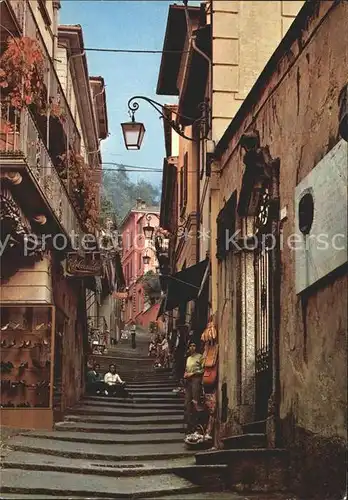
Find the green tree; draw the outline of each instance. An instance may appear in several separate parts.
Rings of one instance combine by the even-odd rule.
[[[141,198],[148,205],[158,205],[160,197],[160,191],[158,187],[153,185],[143,178],[137,182],[132,182],[125,168],[121,167],[119,170],[103,172],[103,198],[108,201],[105,203],[111,203],[118,220],[120,223],[131,208],[135,206],[137,198]]]
[[[116,221],[116,215],[114,207],[112,202],[109,197],[108,197],[104,194],[103,193],[101,197],[100,216],[100,221],[102,225],[108,217]]]

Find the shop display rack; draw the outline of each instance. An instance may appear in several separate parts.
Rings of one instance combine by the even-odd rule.
[[[1,423],[5,426],[24,428],[51,428],[53,424],[52,406],[53,394],[55,311],[54,306],[46,305],[12,305],[1,304],[0,321],[0,401]]]

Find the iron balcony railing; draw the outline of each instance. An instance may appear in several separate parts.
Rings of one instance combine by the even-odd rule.
[[[30,2],[23,0],[7,0],[9,3],[16,18],[17,23],[21,29],[22,35],[37,40],[45,59],[44,77],[44,81],[47,91],[47,103],[53,102],[59,106],[61,116],[65,118],[61,121],[60,126],[64,133],[65,147],[61,154],[67,151],[69,146],[77,152],[80,152],[81,136],[71,110],[69,104],[50,55],[49,50],[41,33],[33,12]],[[41,117],[40,121],[43,128],[42,133],[42,137],[46,147],[49,147],[49,133],[47,133],[48,126]],[[50,117],[47,116],[47,123]]]
[[[20,152],[24,155],[28,169],[37,182],[40,189],[44,195],[49,206],[66,234],[71,236],[74,232],[77,236],[83,233],[78,215],[70,200],[68,190],[59,176],[57,171],[43,142],[40,137],[38,130],[30,113],[26,108],[19,112],[14,112],[11,119],[13,131],[0,134],[0,157],[3,157],[1,161],[3,168],[10,164],[11,160],[11,153],[16,153]],[[3,119],[10,117],[9,107],[7,107],[7,114],[2,106]]]

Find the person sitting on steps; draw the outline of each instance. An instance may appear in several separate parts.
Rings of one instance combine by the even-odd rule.
[[[87,377],[86,390],[88,394],[95,394],[97,395],[102,393],[104,389],[104,384],[102,375],[100,373],[100,365],[96,363],[95,362],[92,369],[90,369],[87,373]]]
[[[116,364],[110,364],[109,368],[109,372],[106,373],[104,377],[104,382],[106,386],[105,393],[106,396],[110,395],[115,396],[124,397],[124,398],[128,397],[128,393],[125,387],[125,382],[121,378],[116,372]]]

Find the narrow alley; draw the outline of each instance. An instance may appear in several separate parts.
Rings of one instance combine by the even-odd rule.
[[[102,371],[107,371],[109,362],[115,362],[132,396],[127,400],[104,397],[86,397],[67,413],[63,421],[56,424],[52,432],[36,431],[24,432],[8,441],[9,450],[3,460],[1,473],[2,489],[1,499],[98,498],[149,498],[192,499],[215,498],[221,500],[245,500],[252,498],[268,500],[290,498],[282,495],[247,497],[223,491],[227,465],[196,465],[193,451],[187,450],[184,444],[183,399],[172,391],[175,386],[168,373],[155,373],[152,368],[153,362],[147,355],[148,337],[139,335],[136,351],[132,349],[128,340],[120,344],[114,351],[114,357],[96,356]]]
[[[52,499],[283,500],[347,500],[348,238],[348,0],[0,0],[0,500]]]

